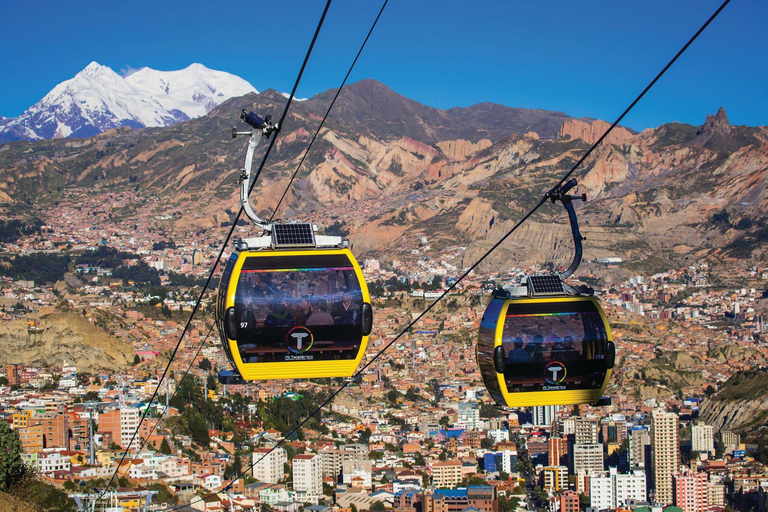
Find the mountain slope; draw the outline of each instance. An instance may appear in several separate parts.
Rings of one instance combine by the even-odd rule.
[[[599,131],[600,121],[581,120],[566,131],[557,126],[558,139],[543,139],[535,132],[501,133],[520,119],[519,111],[483,104],[462,113],[466,123],[457,123],[455,116],[402,97],[384,85],[367,80],[346,88],[291,188],[277,217],[310,219],[323,226],[342,223],[360,254],[410,260],[424,235],[434,251],[463,246],[451,262],[463,268],[503,235],[588,148],[586,140]],[[726,130],[736,135],[734,151],[691,144],[701,127],[671,124],[637,134],[626,131],[594,153],[576,174],[590,201],[578,207],[585,237],[585,262],[613,255],[624,258],[630,271],[668,269],[673,259],[712,257],[718,259],[761,257],[768,245],[760,214],[768,207],[768,129],[730,126]],[[280,93],[270,91],[229,100],[202,117],[160,129],[131,130],[125,128],[82,141],[48,141],[7,143],[0,152],[0,195],[11,209],[33,204],[65,187],[85,187],[94,193],[126,187],[161,195],[181,210],[197,213],[196,229],[218,227],[237,206],[237,187],[233,184],[242,165],[246,141],[228,138],[242,108],[278,117],[286,101]],[[329,91],[304,102],[294,103],[251,199],[255,209],[269,218],[334,93]],[[487,262],[488,267],[569,261],[572,248],[564,211],[548,204]],[[561,114],[532,112],[543,133]],[[180,220],[179,230],[189,226]]]

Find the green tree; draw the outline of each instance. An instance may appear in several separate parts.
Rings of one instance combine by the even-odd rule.
[[[242,462],[239,456],[235,456],[234,458],[233,465],[232,464],[234,475],[236,476],[240,475],[243,471],[242,464]]]
[[[161,444],[160,449],[161,454],[170,455],[172,452],[171,448],[168,442],[166,437],[164,437]]]
[[[11,429],[7,422],[0,420],[0,454],[3,454],[0,458],[0,490],[7,492],[22,480],[30,471],[21,459],[21,444],[17,433]]]
[[[198,365],[199,369],[200,369],[207,372],[211,370],[212,366],[211,362],[207,358],[203,358]]]
[[[140,363],[141,361],[141,360],[138,354],[135,354],[133,361],[133,364],[136,365]]]
[[[209,374],[207,377],[207,387],[209,391],[212,390],[215,392],[217,389],[218,380],[217,379],[213,374]]]
[[[204,417],[198,413],[187,414],[186,423],[187,432],[195,443],[202,447],[207,448],[210,442],[210,439],[206,422]]]

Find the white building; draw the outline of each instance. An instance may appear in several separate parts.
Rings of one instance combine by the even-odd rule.
[[[601,443],[593,443],[591,444],[575,444],[573,447],[573,466],[574,475],[583,472],[598,473],[604,471],[603,456],[603,447]]]
[[[272,448],[259,448],[254,451],[252,456],[253,472],[254,478],[258,481],[270,483],[279,483],[284,477],[284,466],[287,462],[287,452],[282,448],[270,449]]]
[[[322,481],[323,476],[322,469],[322,460],[319,454],[304,454],[302,455],[296,455],[293,460],[293,487],[298,496],[305,496],[309,499],[323,495]]]
[[[361,461],[357,460],[351,460],[343,462],[342,469],[343,483],[346,485],[352,485],[353,481],[360,482],[362,487],[366,489],[372,489],[372,460],[366,460]]]
[[[157,479],[157,474],[155,468],[145,464],[140,464],[138,465],[132,465],[129,471],[129,475],[131,479],[142,480],[153,480]]]
[[[540,471],[542,488],[548,492],[555,492],[568,489],[568,468],[564,466],[549,466],[547,467],[543,467]]]
[[[509,441],[509,431],[505,429],[490,429],[486,431],[486,436],[490,439],[496,444],[501,443],[499,442]]]
[[[560,406],[554,405],[548,405],[546,406],[533,406],[533,426],[538,427],[550,427]]]
[[[692,452],[707,452],[711,455],[715,454],[714,445],[714,439],[713,426],[704,424],[697,425],[693,425],[691,429],[691,440],[692,444],[691,448]]]
[[[45,474],[61,470],[69,471],[71,468],[71,460],[69,456],[66,456],[59,452],[45,452],[39,454],[37,460],[37,467],[39,472]]]
[[[628,506],[629,500],[646,501],[646,479],[644,471],[634,471],[630,474],[618,474],[615,468],[610,468],[610,473],[604,473],[600,476],[591,476],[590,481],[590,494],[591,506],[598,510],[615,508]]]
[[[475,430],[480,428],[479,403],[477,402],[458,402],[457,426],[464,427],[469,430]]]

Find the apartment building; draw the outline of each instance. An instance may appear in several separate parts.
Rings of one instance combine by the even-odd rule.
[[[252,453],[253,476],[257,481],[271,483],[278,483],[285,477],[284,466],[287,462],[287,452],[282,448],[270,449],[272,448],[258,448]]]
[[[674,498],[672,475],[677,473],[680,460],[679,456],[678,417],[675,413],[666,412],[661,409],[657,409],[652,412],[651,423],[652,469],[653,483],[652,487],[655,491],[655,500],[664,505],[673,504]]]
[[[309,498],[323,495],[322,480],[323,476],[322,471],[322,460],[320,456],[316,454],[304,454],[300,455],[296,455],[293,460],[293,487],[297,494]]]
[[[442,461],[434,464],[430,467],[432,474],[432,480],[434,488],[447,488],[452,489],[456,488],[462,479],[462,463],[457,461]]]

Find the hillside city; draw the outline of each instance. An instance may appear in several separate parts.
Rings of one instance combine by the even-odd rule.
[[[36,233],[2,244],[2,253],[44,259],[43,277],[63,261],[62,278],[51,281],[5,277],[0,282],[0,325],[23,325],[30,341],[45,336],[47,314],[64,311],[81,318],[130,351],[123,369],[82,369],[74,358],[54,367],[20,363],[8,352],[0,368],[0,417],[19,437],[24,460],[43,480],[70,495],[68,506],[104,489],[116,474],[108,497],[126,510],[158,510],[188,504],[188,510],[223,510],[460,512],[618,510],[685,511],[764,510],[768,501],[768,452],[722,423],[709,425],[698,416],[703,402],[738,372],[761,366],[768,357],[768,345],[760,341],[766,330],[760,302],[768,283],[768,267],[740,267],[717,285],[707,262],[649,275],[636,275],[597,292],[612,326],[619,361],[607,389],[609,406],[544,406],[510,410],[495,406],[482,384],[474,353],[476,334],[491,291],[502,284],[516,282],[534,268],[510,268],[498,273],[472,273],[453,289],[441,305],[378,357],[358,379],[281,380],[222,386],[215,372],[230,369],[211,315],[217,277],[209,287],[154,402],[149,402],[218,254],[222,234],[216,230],[179,235],[158,227],[181,212],[167,209],[158,198],[103,192],[87,209],[75,191],[62,200]],[[407,259],[367,259],[361,262],[373,296],[374,326],[364,364],[398,336],[402,329],[464,271],[453,264],[464,248],[431,249],[425,236]],[[347,386],[326,408],[295,429],[342,384]],[[614,258],[593,264],[611,268],[625,264]],[[92,255],[113,263],[99,266]],[[122,220],[126,208],[135,213]]]

